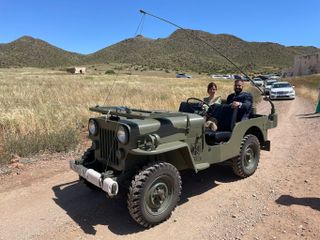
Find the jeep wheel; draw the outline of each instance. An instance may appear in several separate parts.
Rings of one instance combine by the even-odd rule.
[[[238,157],[234,158],[232,164],[233,170],[236,175],[240,177],[245,178],[253,174],[256,170],[258,166],[260,155],[260,145],[259,141],[256,136],[249,134],[244,137],[241,143],[240,154]]]
[[[169,218],[172,212],[175,208],[180,198],[181,190],[181,178],[177,169],[171,164],[164,162],[159,162],[148,166],[140,171],[134,178],[129,189],[128,198],[128,209],[132,217],[136,222],[145,227],[151,227],[164,221]]]

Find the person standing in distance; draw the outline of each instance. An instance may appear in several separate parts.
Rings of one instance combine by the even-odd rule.
[[[244,81],[238,79],[234,81],[234,93],[230,94],[227,98],[227,104],[230,104],[231,108],[238,108],[237,121],[237,122],[240,121],[245,120],[249,118],[252,112],[252,110],[253,98],[251,93],[243,91],[244,83]]]

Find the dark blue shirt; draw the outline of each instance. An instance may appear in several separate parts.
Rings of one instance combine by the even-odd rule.
[[[248,119],[252,112],[252,106],[253,98],[251,94],[252,93],[245,92],[241,92],[238,94],[234,93],[230,94],[227,98],[227,104],[231,104],[234,101],[241,102],[242,104],[240,108],[239,106],[237,117],[237,122],[243,120]]]

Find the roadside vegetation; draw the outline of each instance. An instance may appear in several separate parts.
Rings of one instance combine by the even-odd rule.
[[[319,92],[318,88],[320,87],[320,74],[314,74],[316,75],[301,76],[297,77],[285,78],[284,80],[288,81],[289,82],[294,86],[295,86],[295,90],[297,94],[304,97],[309,100],[313,103],[316,104],[318,100],[318,96]]]
[[[81,141],[81,133],[86,131],[88,118],[94,114],[87,109],[96,105],[120,105],[137,108],[160,110],[178,110],[180,102],[192,96],[201,99],[207,95],[206,90],[207,85],[212,79],[207,76],[200,76],[190,79],[180,79],[169,77],[167,72],[159,72],[156,76],[152,74],[148,75],[124,74],[117,75],[99,74],[73,75],[60,71],[44,69],[26,68],[14,69],[0,69],[0,151],[0,163],[7,163],[13,156],[26,157],[36,153],[70,151],[75,149]],[[221,95],[224,99],[233,89],[233,80],[216,80],[218,87],[217,95]],[[247,83],[247,89],[252,89],[251,85]],[[257,100],[259,93],[255,92]]]

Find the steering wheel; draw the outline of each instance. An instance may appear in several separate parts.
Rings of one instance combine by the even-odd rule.
[[[189,106],[194,112],[199,114],[203,116],[205,116],[207,111],[208,110],[210,106],[207,103],[200,99],[191,97],[193,98],[188,98],[186,102]],[[196,103],[196,107],[195,105]]]

